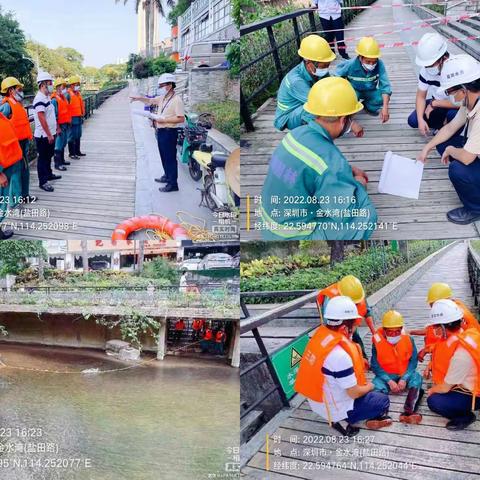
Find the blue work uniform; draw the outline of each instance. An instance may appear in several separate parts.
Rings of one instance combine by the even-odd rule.
[[[391,87],[383,61],[378,59],[376,66],[372,71],[366,71],[362,65],[359,56],[355,58],[344,62],[336,67],[335,75],[347,79],[355,90],[357,94],[358,99],[363,101],[365,108],[369,111],[375,113],[382,109],[383,105],[383,95],[385,94],[390,96],[392,93]]]
[[[262,191],[260,213],[263,222],[258,226],[265,240],[353,240],[368,239],[371,235],[377,219],[377,214],[364,186],[355,180],[350,165],[335,144],[327,131],[316,120],[311,120],[308,124],[297,128],[287,134],[272,155]]]
[[[3,188],[2,190],[1,197],[6,196],[4,190],[8,190],[8,206],[12,208],[19,203],[19,197],[29,196],[30,170],[28,156],[30,143],[29,139],[19,140],[20,146],[23,154],[23,158],[21,162],[17,162],[8,168],[9,175],[9,185]],[[6,102],[0,105],[0,111],[6,118],[11,119],[12,114],[12,110],[9,104]]]
[[[422,377],[416,369],[418,364],[417,350],[413,339],[409,337],[413,347],[412,355],[409,361],[406,372],[402,376],[388,373],[381,367],[378,361],[376,347],[372,343],[371,369],[375,376],[372,382],[376,390],[388,394],[390,390],[388,383],[391,379],[396,382],[403,380],[407,383],[407,388],[416,388],[420,389],[422,385]]]
[[[310,74],[307,70],[303,61],[288,72],[281,82],[277,95],[277,106],[275,114],[274,125],[276,129],[283,130],[286,128],[291,130],[302,125],[315,117],[305,111],[303,107],[307,100],[308,94],[311,88],[318,79]]]

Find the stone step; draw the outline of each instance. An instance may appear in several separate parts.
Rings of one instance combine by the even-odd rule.
[[[456,45],[464,50],[464,51],[478,60],[480,60],[480,49],[479,45],[480,43],[480,39],[474,40],[466,39],[456,42]],[[442,25],[438,27],[439,32],[448,38],[461,36],[465,35],[455,28],[459,22],[453,22],[447,25]],[[475,32],[468,35],[480,35],[480,32],[464,25],[462,28],[469,28],[469,30]]]
[[[259,410],[251,410],[245,417],[241,419],[240,426],[241,430],[240,441],[241,439],[241,444],[246,443],[261,426],[262,424],[263,412]]]

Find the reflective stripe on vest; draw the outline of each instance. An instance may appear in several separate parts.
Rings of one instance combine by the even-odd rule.
[[[384,371],[390,374],[404,375],[407,370],[410,359],[412,357],[413,351],[412,341],[408,335],[402,334],[399,342],[395,345],[390,344],[383,334],[384,334],[383,328],[379,328],[373,338],[376,349],[378,362]]]
[[[322,175],[328,167],[323,159],[312,151],[297,141],[290,132],[286,135],[282,141],[282,145],[289,153],[297,158],[314,170],[320,175]]]
[[[283,104],[277,100],[277,106],[280,110],[285,111],[287,111],[291,108],[289,107],[288,106]]]
[[[306,236],[310,235],[315,231],[316,223],[312,222],[305,225],[306,229],[301,229],[289,228],[278,223],[272,219],[264,209],[262,204],[260,210],[262,218],[269,228],[267,229],[273,234],[275,234],[283,238],[292,238],[300,236]]]
[[[70,97],[70,104],[69,102],[70,109],[70,113],[72,117],[80,117],[84,115],[84,106],[83,99],[80,93],[76,94],[73,90],[69,89]]]
[[[377,74],[371,77],[356,77],[348,75],[347,77],[349,81],[368,82],[374,82],[378,80],[379,76],[379,74]]]
[[[21,103],[9,97],[5,97],[1,104],[8,103],[12,111],[12,115],[10,121],[17,136],[18,140],[32,139],[33,137],[32,131],[30,125],[27,112]]]
[[[71,122],[71,118],[70,107],[68,101],[63,97],[59,95],[56,92],[52,94],[51,98],[57,100],[58,112],[58,124],[63,124]]]
[[[323,391],[325,380],[325,371],[322,370],[326,358],[336,345],[340,345],[350,357],[352,360],[354,372],[359,385],[366,385],[366,378],[364,368],[364,363],[359,346],[351,341],[341,334],[329,329],[325,326],[321,326],[310,340],[307,345],[301,361],[294,388],[297,392],[315,401],[323,402]],[[327,377],[332,372],[327,371]]]
[[[3,168],[7,168],[21,160],[24,157],[15,131],[11,123],[4,115],[0,113],[0,164]]]

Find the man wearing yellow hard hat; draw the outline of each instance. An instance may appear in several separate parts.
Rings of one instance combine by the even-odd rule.
[[[383,124],[389,120],[389,102],[392,91],[386,69],[383,62],[380,58],[381,54],[379,46],[373,37],[362,37],[356,47],[357,57],[342,63],[337,68],[335,74],[348,80],[352,85],[356,92],[358,97],[363,103],[366,111],[373,115],[379,115]]]
[[[85,114],[85,105],[80,90],[80,86],[81,80],[79,75],[73,75],[67,80],[70,87],[68,90],[68,98],[70,107],[71,123],[69,131],[68,144],[70,158],[76,159],[86,155],[80,151],[80,145],[82,133],[82,128],[83,118]]]
[[[376,391],[384,393],[400,393],[407,390],[407,395],[404,406],[404,410],[400,415],[399,419],[401,423],[416,424],[421,423],[422,415],[417,412],[420,401],[424,393],[422,389],[422,377],[416,369],[418,364],[417,351],[414,341],[404,330],[404,320],[402,315],[393,309],[383,314],[382,325],[374,334],[372,340],[371,368],[375,376],[372,382]]]
[[[364,346],[361,338],[357,331],[357,327],[361,324],[363,318],[373,336],[375,329],[371,310],[366,300],[365,292],[361,281],[353,275],[347,275],[338,281],[319,291],[316,299],[318,308],[323,318],[326,306],[332,298],[339,296],[348,296],[355,304],[357,309],[358,315],[352,337],[353,341],[360,345],[364,359],[368,361]]]
[[[1,83],[1,92],[4,96],[0,106],[0,111],[5,117],[9,119],[18,139],[23,155],[22,161],[12,165],[12,177],[10,183],[10,191],[9,206],[13,207],[19,203],[30,203],[37,199],[29,194],[30,176],[30,172],[28,155],[30,143],[33,137],[27,112],[22,103],[24,98],[23,85],[19,80],[14,77],[7,77]]]
[[[316,81],[329,77],[329,65],[336,57],[325,39],[318,35],[312,34],[305,37],[301,42],[298,54],[303,60],[285,75],[278,90],[277,97],[277,106],[275,114],[274,125],[278,130],[293,129],[302,125],[315,117],[303,109],[304,105],[307,100],[309,91]],[[357,136],[363,136],[363,128],[357,123],[353,121],[352,130]]]
[[[368,178],[362,170],[351,166],[333,141],[351,130],[352,116],[363,108],[349,82],[342,78],[330,77],[318,81],[310,90],[304,109],[314,117],[308,123],[293,130],[285,136],[272,155],[260,198],[260,212],[262,221],[258,228],[265,240],[353,240],[368,239],[375,228],[377,214],[366,190]]]

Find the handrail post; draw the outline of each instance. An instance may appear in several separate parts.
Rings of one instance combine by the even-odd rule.
[[[314,11],[312,10],[308,12],[309,22],[310,20],[310,26],[311,32],[315,32],[316,30],[316,24],[315,20]]]
[[[247,132],[253,132],[255,129],[249,108],[247,103],[245,100],[241,87],[240,88],[240,112],[244,122],[245,128]]]
[[[279,82],[281,82],[283,78],[283,72],[276,42],[272,26],[268,26],[266,29],[268,34],[269,40],[272,50],[272,54],[273,56]]]
[[[299,48],[300,48],[300,44],[301,42],[299,29],[298,24],[297,17],[293,17],[295,18],[292,18],[292,22],[294,30],[297,46]]]

